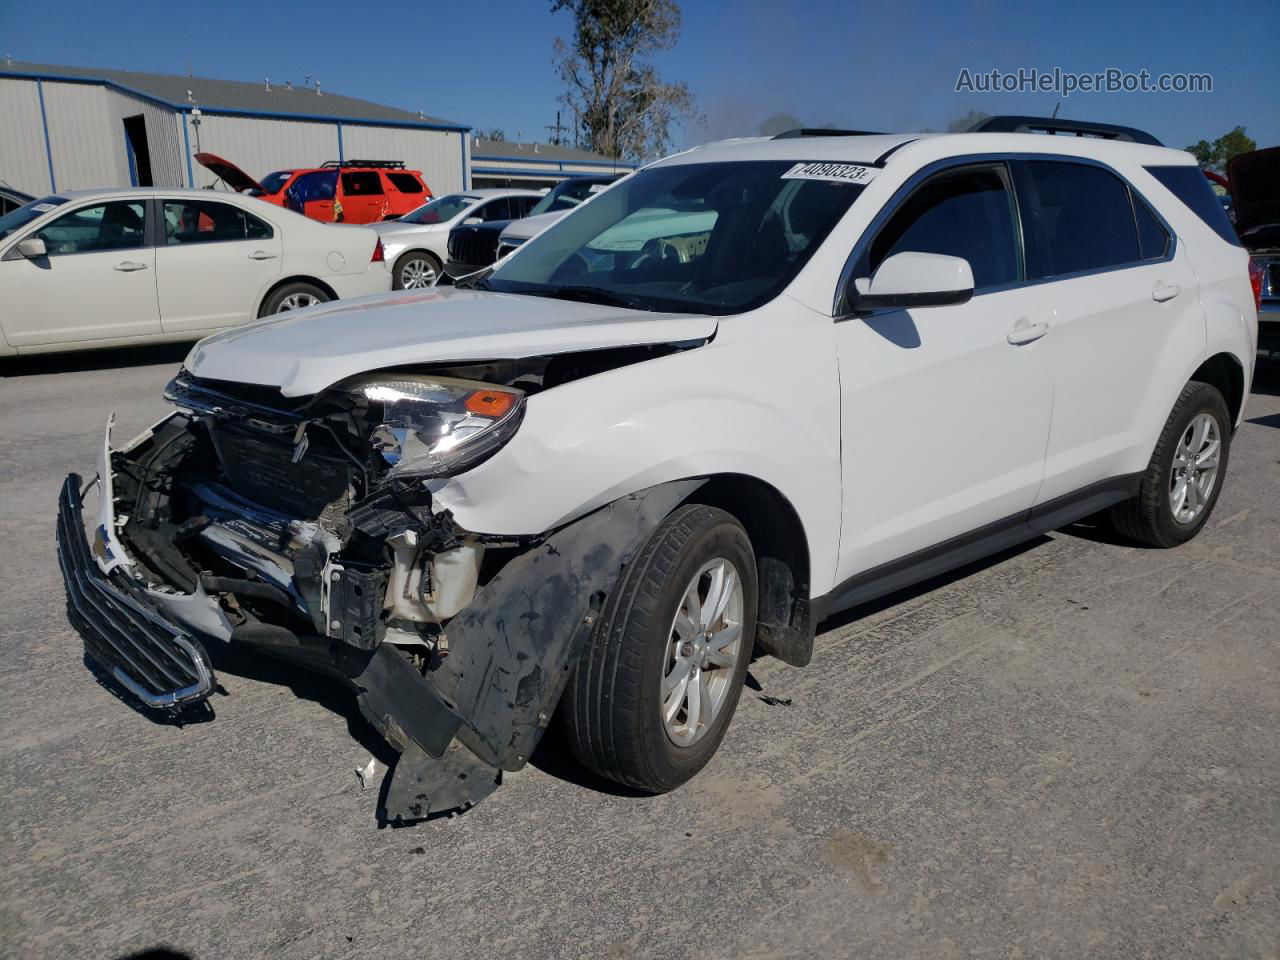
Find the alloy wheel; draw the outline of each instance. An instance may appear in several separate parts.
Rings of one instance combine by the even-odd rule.
[[[704,565],[686,587],[670,628],[665,654],[659,706],[667,735],[675,745],[690,747],[707,734],[728,699],[738,661],[749,647],[743,640],[744,594],[741,577],[733,562],[717,557]]]
[[[402,289],[415,289],[429,287],[435,282],[436,272],[430,262],[422,258],[415,258],[404,263],[400,271],[400,280]]]
[[[1200,413],[1191,420],[1175,448],[1170,478],[1169,501],[1174,520],[1180,524],[1190,524],[1197,519],[1210,499],[1219,471],[1219,460],[1222,443],[1217,421],[1210,413]]]

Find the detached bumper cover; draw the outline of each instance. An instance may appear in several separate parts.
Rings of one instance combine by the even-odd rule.
[[[88,655],[149,708],[176,708],[206,700],[214,689],[214,674],[202,644],[149,603],[140,587],[120,568],[104,574],[95,561],[84,536],[80,477],[73,473],[65,480],[60,496],[57,526],[57,552],[68,594],[69,618],[83,637]]]

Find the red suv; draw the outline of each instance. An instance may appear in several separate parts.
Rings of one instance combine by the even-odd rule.
[[[234,164],[210,153],[197,153],[195,158],[237,192],[246,192],[267,202],[289,208],[319,221],[363,224],[397,218],[432,199],[432,193],[419,171],[406,169],[403,161],[373,161],[369,160],[329,161],[320,167],[275,171],[257,182]]]

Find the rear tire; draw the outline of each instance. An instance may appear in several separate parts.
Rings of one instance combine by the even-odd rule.
[[[648,793],[669,791],[689,780],[707,763],[720,745],[740,695],[753,647],[757,602],[756,566],[751,544],[741,524],[725,510],[690,504],[674,511],[656,530],[620,576],[566,690],[563,713],[571,748],[582,763],[603,777]]]
[[[1108,517],[1116,531],[1128,539],[1145,546],[1168,548],[1187,542],[1199,533],[1211,514],[1221,490],[1228,463],[1232,424],[1224,397],[1214,386],[1193,380],[1184,387],[1160,435],[1137,496],[1112,508]]]
[[[304,282],[292,282],[275,289],[264,301],[258,317],[264,317],[297,309],[301,309],[330,301],[330,295],[316,285]]]

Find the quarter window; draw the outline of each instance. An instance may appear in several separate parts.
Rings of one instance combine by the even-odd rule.
[[[33,235],[45,241],[48,256],[138,248],[144,245],[145,212],[142,202],[117,201],[78,209],[54,220]]]
[[[1225,241],[1237,246],[1241,245],[1232,223],[1199,167],[1195,166],[1152,166],[1144,168]]]
[[[926,181],[896,211],[871,243],[865,273],[872,274],[886,258],[901,252],[935,253],[964,258],[971,265],[976,291],[1020,280],[1020,259],[1013,200],[1003,166],[983,166],[946,171]]]
[[[416,177],[411,174],[393,172],[386,175],[392,184],[399,192],[407,194],[419,194],[424,192],[422,183]]]
[[[271,238],[273,229],[263,221],[232,205],[206,201],[165,201],[164,208],[166,243],[170,245]]]
[[[1037,241],[1029,252],[1028,275],[1035,279],[1099,270],[1139,262],[1142,258],[1135,215],[1128,185],[1113,174],[1099,167],[1071,162],[1034,160],[1024,162],[1032,195],[1025,207]]]

